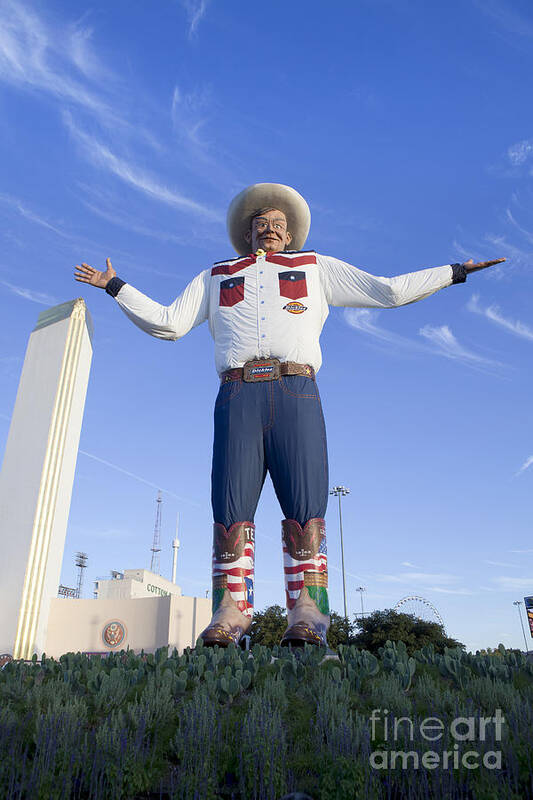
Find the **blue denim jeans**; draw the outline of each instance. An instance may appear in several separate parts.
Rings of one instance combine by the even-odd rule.
[[[214,436],[212,478],[212,503],[214,520],[228,528],[235,522],[254,521],[254,515],[267,471],[271,476],[275,491],[285,518],[295,520],[303,526],[310,518],[324,518],[328,499],[328,467],[325,425],[316,380],[305,376],[293,375],[271,381],[248,383],[241,380],[222,383],[216,401],[214,415]]]

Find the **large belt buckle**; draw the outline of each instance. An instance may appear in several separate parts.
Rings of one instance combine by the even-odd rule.
[[[243,380],[246,382],[256,382],[277,380],[280,376],[280,363],[279,359],[274,358],[272,359],[260,359],[246,362],[243,367]]]

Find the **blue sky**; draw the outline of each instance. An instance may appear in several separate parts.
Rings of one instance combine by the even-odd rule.
[[[148,567],[158,488],[164,489],[161,570],[169,576],[176,515],[180,515],[179,581],[185,593],[203,595],[210,585],[211,518],[209,496],[213,404],[217,386],[210,336],[205,324],[176,344],[152,339],[133,327],[106,293],[73,282],[73,265],[83,260],[100,267],[109,255],[120,277],[161,302],[170,303],[195,273],[233,254],[224,229],[229,200],[250,182],[277,181],[295,186],[309,201],[313,220],[307,246],[385,276],[457,261],[507,256],[508,262],[423,301],[394,311],[332,310],[322,336],[324,363],[319,380],[328,429],[331,482],[352,489],[343,504],[348,606],[351,614],[361,608],[357,586],[366,586],[365,610],[390,607],[406,595],[422,595],[438,607],[449,633],[472,647],[524,644],[513,601],[533,592],[533,435],[531,419],[533,332],[533,110],[529,101],[533,66],[533,12],[527,0],[456,0],[429,4],[420,0],[362,0],[330,4],[274,1],[257,9],[245,1],[187,0],[29,3],[4,0],[0,3],[0,304],[3,323],[0,329],[0,445],[4,448],[29,332],[44,307],[84,295],[95,324],[94,351],[61,581],[75,584],[74,552],[81,549],[90,554],[84,594],[91,597],[92,581],[114,569]],[[256,607],[283,602],[279,507],[267,483],[257,514]],[[342,612],[338,515],[335,500],[327,513],[332,608]]]

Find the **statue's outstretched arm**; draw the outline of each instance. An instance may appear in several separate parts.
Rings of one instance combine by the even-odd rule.
[[[439,290],[455,283],[464,282],[468,273],[476,271],[503,262],[504,258],[475,263],[471,259],[463,264],[449,264],[442,266],[429,268],[392,277],[383,277],[374,275],[338,259],[317,254],[317,262],[319,266],[322,283],[328,304],[335,306],[367,307],[372,308],[392,308],[418,301],[427,297]]]
[[[105,290],[114,297],[121,308],[131,321],[144,331],[155,337],[170,340],[176,340],[207,319],[208,311],[210,270],[206,270],[195,277],[170,306],[164,306],[118,278],[110,260],[106,259],[106,272],[99,271],[84,263],[76,267],[75,278],[77,280]]]

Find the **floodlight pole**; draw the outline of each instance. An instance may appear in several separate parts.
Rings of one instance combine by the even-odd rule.
[[[526,654],[529,653],[527,641],[524,627],[520,608],[522,601],[513,601],[513,606],[514,604],[517,608],[518,614],[519,614],[520,622],[524,639],[525,644]]]
[[[366,590],[366,587],[362,586],[358,586],[360,587],[357,587],[357,591],[360,593],[361,603],[361,616],[363,619],[364,615],[363,598],[363,594]]]
[[[341,549],[342,571],[343,588],[344,610],[344,616],[346,620],[348,619],[347,610],[346,597],[345,574],[344,558],[343,535],[341,501],[341,497],[350,493],[349,489],[343,486],[337,486],[330,489],[330,494],[338,497],[339,509],[339,517],[340,533]]]

